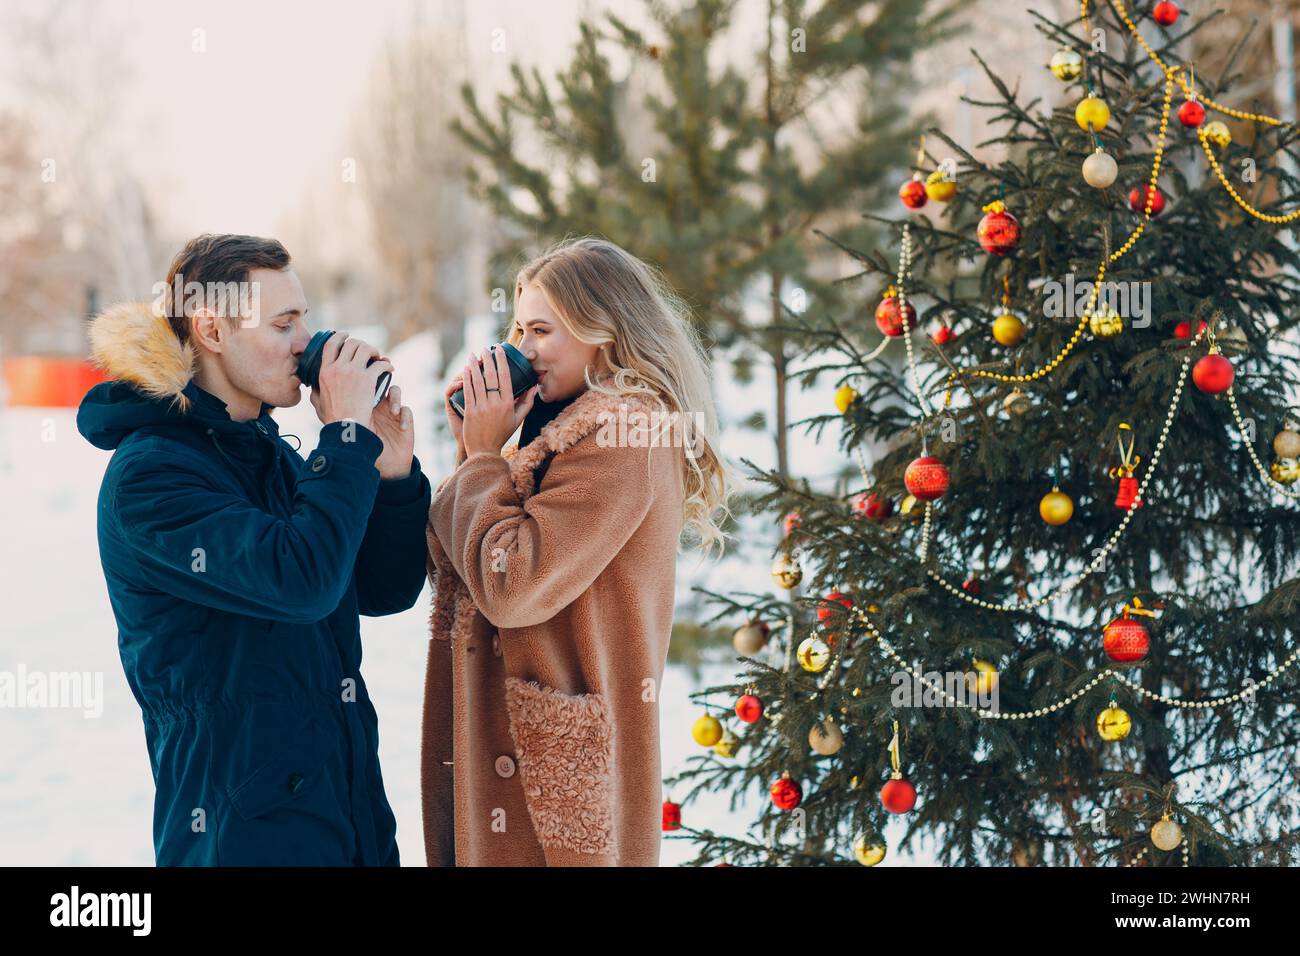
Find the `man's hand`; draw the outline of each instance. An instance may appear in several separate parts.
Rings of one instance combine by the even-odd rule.
[[[384,448],[376,463],[382,480],[395,480],[407,477],[410,473],[413,455],[414,433],[412,408],[402,405],[400,387],[392,386],[385,397],[373,411],[371,429],[383,440]]]
[[[383,372],[393,370],[391,363],[381,358],[376,349],[358,339],[350,339],[344,332],[336,332],[326,343],[323,349],[317,387],[311,390],[311,401],[323,425],[350,419],[372,430],[372,407],[378,379]],[[372,364],[367,365],[371,358],[379,359]]]

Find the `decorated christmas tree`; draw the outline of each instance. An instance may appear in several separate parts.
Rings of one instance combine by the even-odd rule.
[[[1234,60],[1216,77],[1197,72],[1192,56],[1205,26],[1172,4],[1110,1],[1062,24],[1037,17],[1043,64],[1061,83],[1053,102],[1026,102],[980,59],[997,97],[979,106],[1004,160],[991,165],[937,129],[889,215],[891,247],[842,250],[859,264],[857,314],[787,315],[789,327],[814,345],[799,370],[805,384],[826,390],[828,414],[796,424],[838,439],[851,479],[823,489],[767,471],[761,507],[786,520],[773,565],[774,587],[714,596],[718,620],[736,624],[737,680],[702,691],[694,739],[706,749],[666,784],[665,829],[697,842],[699,864],[868,866],[925,844],[941,863],[972,865],[1284,865],[1297,859],[1297,546],[1300,542],[1300,428],[1292,408],[1297,380],[1298,262],[1291,230],[1300,217],[1295,128],[1234,95],[1244,68]],[[761,799],[748,833],[731,837],[691,827],[691,797],[704,789]],[[801,581],[805,595],[791,605],[785,590]]]

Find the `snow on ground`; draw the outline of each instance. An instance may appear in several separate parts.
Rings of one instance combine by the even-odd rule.
[[[109,454],[91,447],[75,430],[75,409],[0,409],[0,672],[85,672],[102,676],[102,715],[92,718],[75,709],[0,708],[0,865],[152,865],[151,824],[153,787],[139,711],[123,676],[117,652],[116,629],[98,561],[94,503]],[[430,595],[427,589],[414,608],[400,615],[363,620],[364,672],[380,717],[380,754],[387,792],[397,818],[400,851],[404,865],[423,865],[418,778],[421,705]],[[453,458],[443,427],[436,435],[432,425],[441,415],[443,383],[434,379],[434,346],[422,335],[390,350],[405,400],[416,412],[417,453],[435,485]],[[728,647],[722,663],[706,665],[698,677],[673,664],[666,675],[661,695],[663,776],[684,768],[686,759],[701,751],[689,734],[699,709],[687,698],[692,689],[724,681],[734,672]],[[723,591],[770,589],[770,531],[747,534],[727,560],[703,567],[691,553],[679,559],[678,594],[681,602],[696,584]],[[764,465],[774,459],[769,437],[733,426],[756,408],[768,407],[771,379],[760,371],[750,385],[736,384],[726,363],[718,363],[714,378],[725,423],[724,451],[734,462],[743,456]],[[687,806],[685,819],[692,826],[741,836],[754,818],[759,796],[751,793],[733,814],[726,794],[703,795]],[[816,480],[836,471],[840,457],[829,434],[822,444],[795,434],[790,455],[799,472]],[[277,413],[282,432],[300,435],[304,453],[312,449],[319,427],[308,401]],[[791,395],[793,420],[820,412],[829,402],[829,386]],[[662,864],[678,866],[695,856],[688,841],[664,840]],[[497,322],[486,319],[471,324],[468,341],[476,347],[490,343]],[[901,833],[901,822],[886,833],[893,843]],[[884,865],[910,862],[893,853]],[[460,355],[450,368],[465,364]]]

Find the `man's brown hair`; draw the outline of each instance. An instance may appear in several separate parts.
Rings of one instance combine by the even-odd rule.
[[[190,316],[186,316],[184,286],[196,281],[208,289],[210,283],[246,283],[253,268],[287,269],[291,262],[290,255],[278,240],[243,235],[223,234],[203,234],[189,241],[173,260],[167,274],[165,295],[166,313],[170,326],[182,343],[188,342],[190,331]],[[178,302],[175,297],[175,281],[178,274],[182,277],[182,295]]]

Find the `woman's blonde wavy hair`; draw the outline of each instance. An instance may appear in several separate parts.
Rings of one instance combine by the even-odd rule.
[[[689,308],[655,269],[610,241],[594,237],[566,239],[525,265],[517,275],[514,297],[515,308],[526,285],[536,283],[561,321],[575,338],[589,345],[602,346],[613,377],[594,381],[590,365],[585,373],[588,388],[611,395],[645,394],[678,413],[691,425],[692,454],[682,454],[686,494],[682,512],[685,525],[705,553],[724,550],[727,537],[720,525],[729,512],[728,502],[734,483],[719,450],[718,421],[708,375],[708,360],[689,318]],[[514,322],[506,340],[518,347],[523,336]]]

